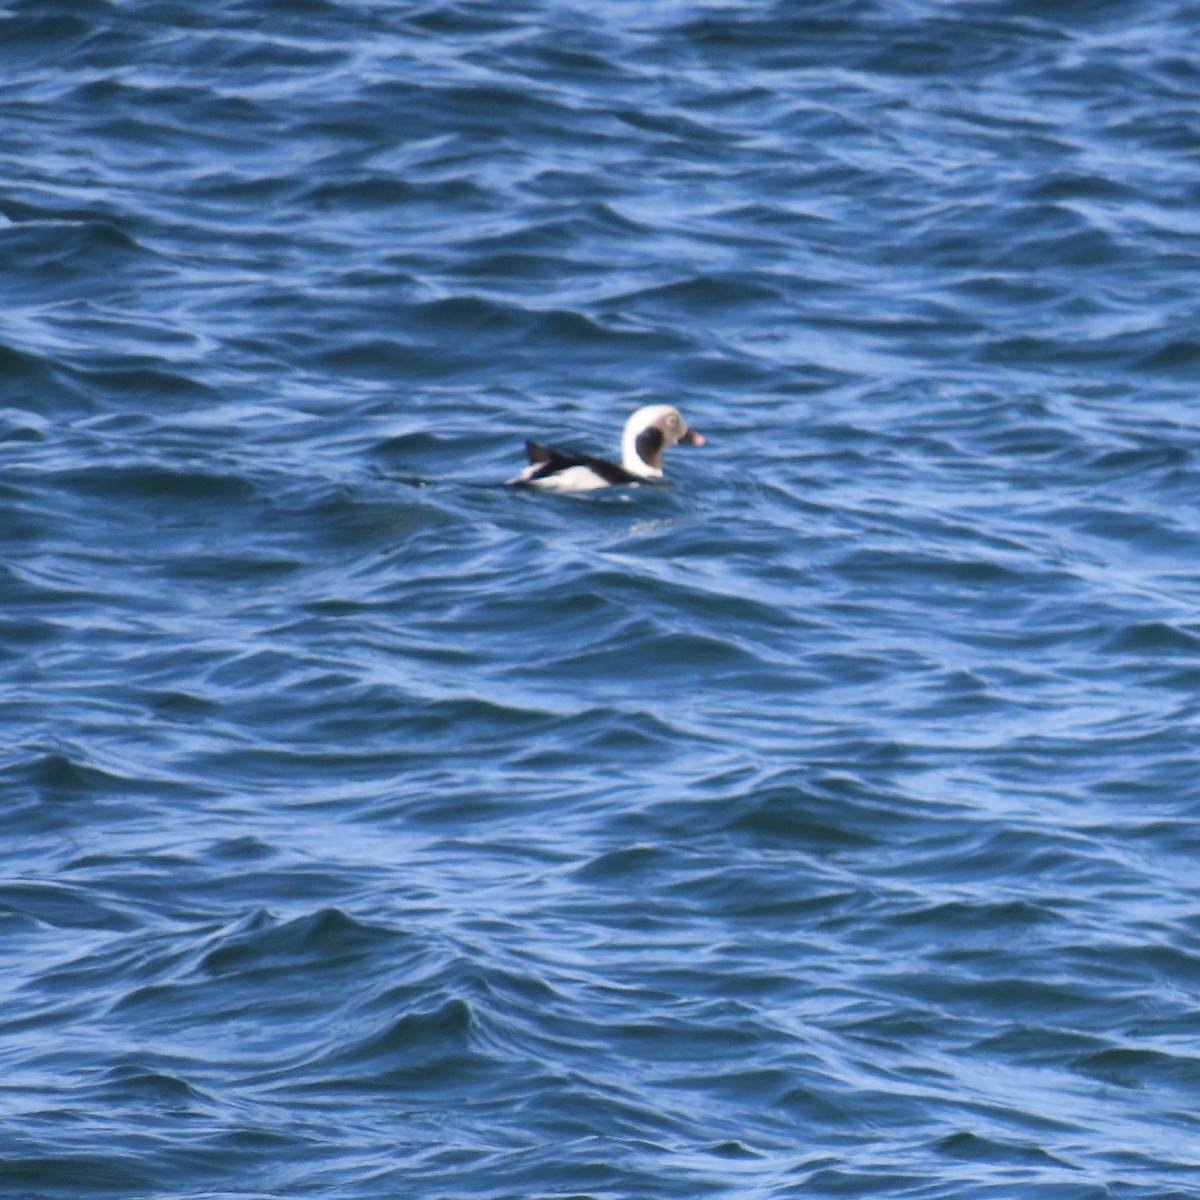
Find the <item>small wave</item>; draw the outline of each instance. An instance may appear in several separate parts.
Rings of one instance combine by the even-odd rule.
[[[671,852],[656,846],[633,846],[603,853],[575,870],[576,877],[585,882],[594,883],[610,883],[615,880],[634,880],[642,876],[658,872],[672,857]]]
[[[482,204],[489,194],[470,179],[454,178],[415,181],[398,179],[391,175],[373,174],[322,182],[313,186],[302,198],[318,208],[340,211],[346,208],[391,210],[410,205],[470,205],[473,201]]]
[[[75,1196],[92,1195],[127,1195],[150,1194],[159,1186],[161,1179],[161,1164],[147,1162],[144,1150],[114,1150],[104,1153],[73,1153],[66,1148],[42,1153],[26,1153],[11,1151],[0,1164],[0,1183],[13,1197],[40,1196],[55,1194]]]
[[[103,903],[87,889],[64,885],[35,883],[12,883],[0,886],[0,909],[13,915],[29,917],[44,925],[64,929],[100,929],[114,931],[128,931],[137,927],[138,922],[120,906]]]
[[[1173,1090],[1194,1098],[1197,1093],[1196,1055],[1170,1050],[1131,1045],[1107,1048],[1079,1058],[1075,1064],[1076,1069],[1090,1077],[1118,1087],[1142,1090],[1149,1086],[1167,1086]]]
[[[1200,358],[1200,342],[1188,339],[1177,339],[1165,343],[1138,360],[1136,364],[1137,368],[1143,371],[1168,373],[1182,370],[1192,372]]]
[[[936,1144],[937,1151],[943,1155],[971,1162],[1028,1166],[1070,1166],[1067,1161],[1049,1154],[1039,1146],[1004,1141],[968,1132],[961,1132],[941,1138]]]
[[[125,465],[98,464],[58,471],[55,475],[58,485],[86,496],[109,500],[118,504],[136,501],[170,505],[225,504],[232,502],[244,503],[256,495],[256,485],[245,474],[204,468],[196,469],[168,466],[157,461]]]
[[[327,969],[359,958],[393,943],[392,931],[369,925],[353,918],[337,908],[329,908],[279,925],[266,921],[256,927],[236,931],[204,955],[200,965],[206,973],[215,976],[253,970],[293,968],[298,963],[323,964]]]
[[[185,1111],[211,1107],[212,1098],[176,1074],[131,1062],[109,1068],[95,1091],[108,1103],[135,1106],[167,1111]]]
[[[1123,629],[1112,637],[1106,648],[1111,652],[1144,655],[1184,655],[1190,657],[1200,652],[1200,631],[1190,631],[1172,623],[1159,621],[1136,623]]]
[[[28,281],[39,273],[57,283],[63,279],[62,267],[70,264],[72,278],[82,268],[101,269],[118,265],[130,257],[153,254],[109,215],[67,211],[41,210],[9,202],[4,213],[12,223],[0,228],[0,242],[10,273],[19,262],[21,276]]]

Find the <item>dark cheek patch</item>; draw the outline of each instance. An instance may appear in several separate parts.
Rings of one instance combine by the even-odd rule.
[[[661,470],[661,454],[663,446],[663,432],[654,426],[645,430],[637,437],[635,445],[638,456],[650,467]]]

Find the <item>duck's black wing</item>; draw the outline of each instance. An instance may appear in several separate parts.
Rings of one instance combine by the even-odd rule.
[[[553,475],[574,467],[582,467],[590,470],[607,484],[616,485],[645,481],[614,462],[590,455],[548,447],[531,441],[526,441],[526,450],[530,463],[538,468],[525,481],[530,483]]]

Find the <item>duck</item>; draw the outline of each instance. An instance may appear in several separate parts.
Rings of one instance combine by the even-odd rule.
[[[585,454],[548,447],[532,441],[525,442],[529,465],[513,478],[506,481],[507,486],[528,486],[557,491],[584,491],[613,486],[663,482],[662,453],[666,448],[677,445],[703,446],[707,440],[689,426],[677,409],[671,405],[659,404],[641,407],[628,418],[622,433],[620,463]]]

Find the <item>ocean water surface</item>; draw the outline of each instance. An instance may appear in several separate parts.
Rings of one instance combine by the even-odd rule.
[[[22,1199],[343,1197],[469,1200],[851,1197],[1165,1200],[1200,1193],[1200,579],[1200,40],[1200,4],[998,0],[578,3],[574,0],[11,0],[0,9],[0,1064],[0,1194]],[[668,454],[669,485],[561,497],[493,486],[521,468],[524,438],[612,453],[630,410],[675,403],[709,444]]]

